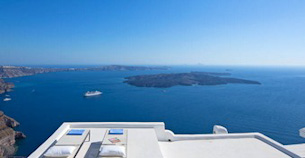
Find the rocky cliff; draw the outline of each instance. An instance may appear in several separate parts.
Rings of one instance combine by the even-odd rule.
[[[26,67],[8,66],[0,66],[0,78],[9,78],[25,76],[33,75],[43,73],[53,72],[62,71],[68,70],[69,69],[52,68],[36,68]]]
[[[14,154],[16,150],[15,146],[16,139],[26,138],[25,137],[25,136],[22,132],[14,131],[14,129],[12,129],[20,124],[15,120],[14,119],[7,116],[1,111],[0,112],[0,157],[6,158],[7,157]]]
[[[10,89],[14,87],[14,84],[12,83],[8,83],[4,81],[4,80],[0,78],[0,94],[4,93],[10,90],[12,90]]]
[[[149,70],[166,70],[170,67],[160,66],[132,66],[114,65],[105,65],[107,66],[102,66],[83,68],[36,68],[28,67],[8,66],[0,66],[0,78],[9,78],[25,76],[33,75],[38,74],[51,72],[70,71],[96,71],[130,71]]]

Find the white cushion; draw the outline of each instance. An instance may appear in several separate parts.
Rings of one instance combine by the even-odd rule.
[[[103,145],[102,147],[101,145],[99,156],[106,157],[126,157],[125,147],[124,146],[116,145]]]
[[[49,148],[47,152],[43,155],[45,156],[50,157],[67,157],[71,155],[75,149],[77,147],[73,146],[54,146],[50,148]]]

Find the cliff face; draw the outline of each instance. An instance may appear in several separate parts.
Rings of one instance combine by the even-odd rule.
[[[170,67],[160,66],[149,67],[145,66],[132,66],[114,65],[110,65],[106,66],[102,66],[86,68],[35,68],[27,67],[7,66],[0,66],[0,78],[9,78],[25,76],[33,75],[43,73],[53,72],[66,71],[84,71],[88,70],[93,71],[129,71],[148,70],[166,70]]]
[[[66,69],[48,68],[35,68],[25,67],[7,66],[0,66],[0,78],[9,78],[25,76],[33,75],[43,73],[54,72],[61,71],[65,71]]]
[[[16,141],[16,139],[23,138],[25,138],[25,136],[23,133],[15,131],[14,130],[13,128],[19,125],[19,122],[18,122],[12,118],[9,117],[5,115],[4,114],[1,110],[0,112],[0,157],[6,158],[7,157],[14,154],[16,150],[14,145]]]
[[[4,80],[0,78],[0,94],[1,94],[8,91],[15,86],[14,85],[13,83],[8,83],[4,81]]]

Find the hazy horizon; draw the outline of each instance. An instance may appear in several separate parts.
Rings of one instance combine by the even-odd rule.
[[[68,68],[79,67],[90,67],[109,66],[113,65],[124,66],[150,66],[155,67],[153,66],[159,67],[157,66],[163,67],[161,66],[174,67],[217,67],[232,68],[236,67],[237,68],[303,68],[301,69],[305,68],[305,65],[214,65],[194,64],[5,64],[1,65],[0,63],[0,66],[12,66],[31,67],[47,67],[51,68],[62,67]]]
[[[29,1],[13,1],[0,1],[0,65],[129,65],[182,65],[247,66],[305,66],[305,9],[305,1],[297,0],[288,1],[284,0],[246,0],[242,1],[234,0],[203,1],[199,0],[187,1],[178,0],[172,1],[115,1],[102,0],[84,1],[77,0],[71,1],[48,0],[42,1],[37,0]]]

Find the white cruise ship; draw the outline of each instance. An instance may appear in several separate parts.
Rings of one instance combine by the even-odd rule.
[[[118,158],[122,157],[127,158],[305,158],[305,144],[287,145],[283,145],[260,133],[229,133],[225,127],[214,125],[213,134],[175,134],[171,131],[165,129],[165,124],[161,122],[109,122],[77,122],[73,123],[64,123],[35,151],[28,158],[58,157],[75,158]],[[305,137],[305,129],[300,129],[300,135]]]
[[[97,96],[102,94],[102,92],[98,91],[89,91],[85,93],[84,96],[86,97]]]

